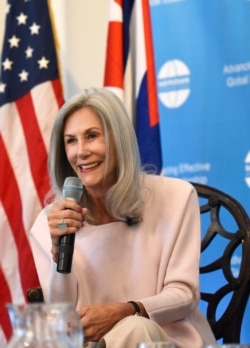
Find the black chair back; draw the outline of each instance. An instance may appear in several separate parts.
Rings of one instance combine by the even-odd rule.
[[[241,327],[246,307],[249,299],[250,291],[250,221],[247,213],[240,203],[235,199],[229,195],[215,188],[200,184],[192,183],[197,191],[200,201],[201,222],[202,228],[201,259],[200,269],[201,285],[201,302],[206,303],[206,315],[217,340],[221,339],[223,343],[240,342]],[[203,289],[202,280],[205,280],[206,288]]]

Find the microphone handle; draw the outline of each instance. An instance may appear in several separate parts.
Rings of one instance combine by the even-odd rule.
[[[63,235],[60,239],[58,260],[57,267],[57,272],[65,274],[67,274],[71,272],[73,253],[74,249],[75,233],[71,234]]]
[[[66,274],[71,272],[72,263],[74,248],[75,237],[75,233],[71,234],[67,234],[60,237],[59,244],[59,250],[57,268],[58,273],[64,273]],[[81,180],[77,177],[67,177],[64,182],[62,189],[63,198],[69,199],[79,203],[81,199],[83,192],[83,188]]]

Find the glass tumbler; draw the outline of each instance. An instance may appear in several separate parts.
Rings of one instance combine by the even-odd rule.
[[[175,343],[171,342],[166,342],[160,341],[158,342],[140,342],[137,344],[137,348],[176,348],[176,347]]]
[[[69,303],[35,303],[31,304],[17,305],[12,304],[8,304],[7,307],[13,330],[13,335],[6,348],[65,348],[81,348],[83,343],[84,336],[82,326],[79,317],[74,309],[73,305]]]

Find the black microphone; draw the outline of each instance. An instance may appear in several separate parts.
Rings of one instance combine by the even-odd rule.
[[[72,261],[74,246],[75,237],[75,233],[71,234],[64,235],[60,238],[59,245],[59,253],[57,267],[57,272],[66,274],[71,272]],[[73,200],[78,203],[80,202],[83,191],[83,186],[81,180],[77,177],[67,177],[64,182],[62,191],[63,193],[63,197],[69,199]]]

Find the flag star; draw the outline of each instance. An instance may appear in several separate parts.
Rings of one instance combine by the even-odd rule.
[[[26,24],[26,19],[27,21],[28,16],[23,13],[19,13],[21,14],[17,17],[16,16],[18,24],[18,25],[25,24]]]
[[[28,47],[27,47],[26,51],[25,49],[26,58],[31,58],[33,55],[33,51],[34,51],[30,46]]]
[[[29,73],[27,71],[23,70],[22,71],[22,72],[18,74],[20,78],[20,82],[27,81],[28,79],[28,77]]]
[[[5,13],[8,14],[10,12],[11,4],[7,3],[6,6]]]
[[[48,67],[48,65],[50,61],[48,60],[43,56],[39,61],[38,59],[39,69],[43,69],[43,68],[47,69]]]
[[[32,26],[29,27],[30,31],[31,31],[31,35],[38,34],[39,34],[40,26],[35,23],[33,23]]]
[[[10,44],[10,47],[18,47],[19,45],[19,43],[20,39],[18,38],[14,35],[8,40]]]
[[[12,61],[7,58],[6,57],[5,61],[2,62],[2,67],[3,65],[4,70],[11,70],[12,68],[13,61]]]
[[[5,92],[6,84],[5,84],[1,82],[0,83],[0,93],[4,93]]]

